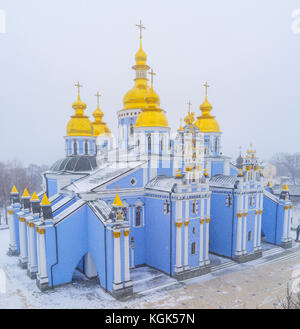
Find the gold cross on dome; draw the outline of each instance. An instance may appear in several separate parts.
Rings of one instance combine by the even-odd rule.
[[[98,91],[95,95],[97,98],[97,105],[99,108],[99,99],[101,96],[101,95]]]
[[[152,68],[150,72],[147,73],[151,75],[151,87],[153,87],[153,76],[157,74],[153,71],[153,70]]]
[[[205,95],[207,98],[207,89],[211,86],[208,85],[207,81],[206,81],[203,86],[205,87]]]
[[[145,29],[146,29],[146,27],[142,25],[142,21],[140,19],[140,23],[135,25],[140,29],[140,39],[142,39],[142,30]]]
[[[78,89],[78,97],[80,94],[80,89],[82,86],[81,84],[80,86],[79,80],[75,85]]]

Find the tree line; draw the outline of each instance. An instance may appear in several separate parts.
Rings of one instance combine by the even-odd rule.
[[[26,187],[31,195],[34,191],[38,192],[42,191],[42,178],[41,173],[47,170],[49,168],[44,165],[29,164],[31,165],[24,167],[21,161],[15,159],[11,161],[5,162],[0,162],[0,223],[7,222],[7,208],[10,203],[10,193],[14,184],[16,186],[21,196]]]

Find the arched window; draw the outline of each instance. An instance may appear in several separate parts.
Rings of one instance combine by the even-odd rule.
[[[148,151],[150,154],[151,150],[151,134],[149,134],[148,137]]]
[[[191,254],[194,255],[196,254],[196,243],[194,242],[192,242],[191,247]]]
[[[216,138],[215,141],[215,152],[219,151],[218,150],[218,138]]]
[[[85,140],[84,149],[85,156],[86,155],[88,155],[88,140]]]
[[[137,207],[136,209],[135,216],[135,226],[141,226],[141,214],[142,212],[141,207]]]
[[[76,138],[73,142],[73,154],[76,155],[78,154],[78,148]]]
[[[132,122],[131,121],[130,128],[130,136],[133,136],[134,132],[134,127]]]

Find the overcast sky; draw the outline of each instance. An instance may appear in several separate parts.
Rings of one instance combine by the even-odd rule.
[[[184,117],[187,111],[187,100],[191,101],[195,116],[200,115],[199,105],[204,101],[203,82],[207,80],[211,86],[208,91],[213,110],[223,132],[222,139],[223,153],[236,158],[240,144],[244,150],[252,141],[261,158],[268,159],[273,153],[282,151],[293,152],[300,151],[300,33],[292,33],[292,12],[300,6],[299,1],[265,0],[221,0],[217,1],[191,0],[180,1],[90,0],[1,0],[0,7],[6,14],[6,34],[0,34],[0,161],[18,158],[25,163],[50,164],[64,155],[64,136],[69,118],[74,112],[71,106],[76,97],[75,83],[78,79],[83,86],[81,94],[88,107],[86,113],[90,116],[96,106],[95,91],[102,93],[101,108],[105,114],[104,119],[115,133],[117,128],[117,111],[122,108],[123,95],[133,86],[134,72],[131,68],[139,44],[138,31],[135,26],[141,18],[146,28],[143,38],[143,46],[148,56],[148,64],[156,70],[155,88],[160,96],[162,108],[167,111],[167,117],[172,130],[179,128],[179,117]]]

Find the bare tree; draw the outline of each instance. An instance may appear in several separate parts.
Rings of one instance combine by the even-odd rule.
[[[300,293],[296,294],[294,294],[290,291],[289,286],[288,284],[287,287],[287,288],[285,300],[281,303],[281,306],[285,309],[300,309]]]
[[[277,170],[277,174],[280,176],[285,176],[290,177],[294,184],[296,184],[300,179],[300,153],[291,154],[287,153],[279,153],[275,155],[271,158],[270,162],[276,166]]]
[[[41,173],[47,170],[47,166],[40,166],[32,164],[25,168],[19,160],[14,159],[14,160],[4,163],[0,162],[0,209],[3,208],[7,223],[7,206],[9,205],[10,193],[12,186],[15,185],[21,194],[26,187],[31,194],[33,191],[40,192],[42,188],[42,180]],[[1,212],[0,214],[0,224],[1,222]]]

